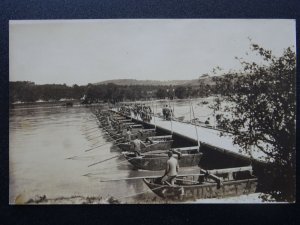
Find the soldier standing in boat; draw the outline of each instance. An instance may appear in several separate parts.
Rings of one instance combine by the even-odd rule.
[[[141,154],[141,150],[142,146],[145,147],[146,147],[146,144],[142,141],[139,139],[138,140],[138,135],[136,135],[135,138],[135,140],[133,140],[132,144],[134,152],[135,152],[136,156],[139,156]]]
[[[108,115],[107,118],[107,122],[108,126],[107,124],[107,129],[112,129],[112,124],[110,119]]]
[[[170,185],[174,186],[176,178],[178,174],[179,169],[179,165],[177,160],[174,156],[173,158],[173,152],[171,151],[168,152],[169,159],[167,161],[165,173],[161,180],[161,181],[163,184],[166,183]]]
[[[126,140],[127,142],[131,142],[131,137],[132,133],[130,129],[131,128],[127,128],[126,136]]]

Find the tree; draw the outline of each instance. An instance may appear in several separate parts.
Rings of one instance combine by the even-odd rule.
[[[166,97],[167,97],[167,91],[165,89],[161,88],[159,88],[156,93],[157,98],[162,99]]]
[[[256,151],[264,153],[268,162],[272,166],[274,182],[268,193],[277,200],[282,201],[286,200],[291,201],[295,201],[295,157],[296,147],[295,143],[296,133],[295,121],[296,109],[295,87],[296,71],[296,53],[289,48],[284,51],[283,55],[279,57],[274,56],[271,51],[263,48],[256,44],[251,44],[252,50],[262,57],[264,64],[260,65],[254,62],[241,61],[243,68],[243,73],[235,73],[223,77],[222,82],[223,88],[222,92],[224,96],[222,101],[217,102],[215,106],[221,108],[222,113],[218,114],[216,118],[219,126],[229,132],[233,135],[233,142],[241,146],[244,151],[250,154]]]
[[[179,86],[175,88],[175,96],[180,99],[186,98],[188,94],[187,92],[187,88],[183,86]]]
[[[208,83],[207,85],[204,80],[200,78],[199,81],[199,93],[200,97],[204,97],[209,96],[212,94],[211,91],[211,87]]]
[[[84,93],[83,92],[83,88],[79,86],[76,84],[75,83],[72,87],[71,94],[72,92],[71,96],[72,94],[72,98],[77,99],[78,99],[82,98]]]

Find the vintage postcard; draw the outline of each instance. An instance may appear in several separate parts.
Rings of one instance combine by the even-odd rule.
[[[9,20],[9,204],[138,204],[265,203],[295,203],[296,189],[296,28],[295,20],[285,19],[101,19],[91,20]]]

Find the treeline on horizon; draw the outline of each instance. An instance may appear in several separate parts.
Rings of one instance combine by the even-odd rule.
[[[9,83],[9,100],[10,104],[18,102],[30,103],[35,102],[40,100],[45,101],[58,101],[62,99],[78,100],[87,104],[101,102],[112,102],[131,101],[142,100],[172,98],[177,98],[181,99],[191,97],[201,97],[208,96],[213,93],[215,93],[213,85],[206,84],[199,82],[199,85],[193,86],[175,86],[169,85],[169,86],[135,85],[119,85],[112,83],[104,84],[100,84],[77,85],[69,86],[65,84],[49,84],[39,85],[29,81],[15,81]]]

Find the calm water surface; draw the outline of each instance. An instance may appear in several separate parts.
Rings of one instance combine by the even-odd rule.
[[[119,149],[115,146],[105,137],[100,129],[90,129],[97,126],[97,122],[89,108],[79,107],[66,108],[62,107],[39,107],[35,106],[30,108],[15,108],[10,110],[10,127],[9,174],[10,180],[9,191],[9,199],[11,204],[14,204],[17,197],[27,200],[38,195],[46,195],[48,199],[55,198],[77,196],[99,196],[106,198],[113,196],[122,201],[130,203],[139,203],[141,199],[154,198],[154,194],[143,184],[142,180],[136,180],[112,182],[100,182],[100,180],[123,178],[137,176],[162,174],[164,172],[138,171],[134,170],[128,162],[121,156],[105,162],[89,167],[90,164],[121,154]],[[184,116],[188,121],[190,117],[190,112],[189,105],[183,101],[174,103],[175,113],[175,117]],[[196,117],[203,121],[207,119],[206,115],[211,114],[211,110],[200,104],[196,105],[201,101],[197,100],[194,103]],[[161,102],[155,105],[156,112],[161,112],[161,107],[168,102]],[[88,152],[83,151],[103,144],[103,146]],[[72,156],[78,156],[72,159],[65,159]]]

